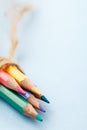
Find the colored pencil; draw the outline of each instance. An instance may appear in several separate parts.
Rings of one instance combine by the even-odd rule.
[[[32,82],[28,77],[19,70],[18,71],[17,67],[10,65],[9,65],[5,68],[5,72],[6,70],[8,74],[9,73],[12,77],[16,79],[19,84],[25,89],[30,91],[35,94],[35,96],[44,101],[48,103],[50,102],[48,100],[40,91]]]
[[[26,90],[23,90],[27,93],[25,95],[21,94],[20,95],[30,103],[33,104],[31,105],[43,112],[46,112],[44,109],[36,99],[36,97],[30,92]]]
[[[0,70],[0,83],[6,86],[7,88],[17,91],[18,93],[25,94],[25,92],[19,85],[14,78],[7,73],[2,70]]]
[[[36,119],[40,121],[42,121],[42,118],[41,117],[35,110],[32,106],[31,104],[30,104],[20,96],[21,95],[16,94],[7,88],[5,87],[1,84],[0,85],[0,97],[1,97],[11,105],[17,110],[25,115]]]

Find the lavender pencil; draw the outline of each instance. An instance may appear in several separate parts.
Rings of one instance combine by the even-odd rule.
[[[25,95],[21,94],[20,95],[30,103],[36,108],[43,112],[46,112],[44,109],[37,100],[35,96],[30,92],[26,90],[25,91],[26,94]]]

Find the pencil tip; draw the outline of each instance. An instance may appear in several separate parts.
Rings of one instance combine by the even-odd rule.
[[[46,103],[50,103],[47,98],[43,95],[41,96],[41,100],[45,101]]]
[[[17,91],[22,94],[25,95],[27,93],[19,86],[17,86]]]
[[[42,106],[40,104],[39,106],[39,110],[43,112],[46,112]]]
[[[38,114],[37,113],[36,118],[37,120],[42,121],[43,121],[42,117]]]

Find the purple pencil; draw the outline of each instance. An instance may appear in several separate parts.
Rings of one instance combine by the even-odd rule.
[[[41,111],[44,112],[46,112],[44,109],[37,100],[36,98],[31,92],[24,90],[26,93],[25,95],[22,94],[18,94],[20,95],[30,103],[36,108]]]

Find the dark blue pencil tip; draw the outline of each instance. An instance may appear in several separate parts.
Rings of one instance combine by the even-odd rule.
[[[43,95],[41,96],[41,100],[45,101],[46,103],[50,103],[47,98]]]

